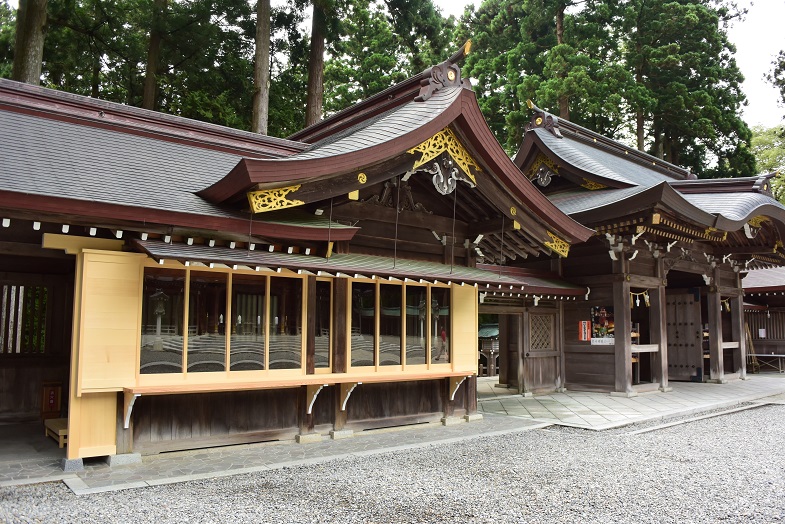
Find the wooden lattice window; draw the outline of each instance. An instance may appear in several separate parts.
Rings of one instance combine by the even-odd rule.
[[[555,349],[554,340],[554,315],[542,315],[532,314],[530,317],[530,346],[532,351],[545,351]]]
[[[46,346],[46,326],[48,295],[48,290],[45,286],[6,284],[1,287],[0,300],[0,354],[14,354],[29,355],[44,354]]]

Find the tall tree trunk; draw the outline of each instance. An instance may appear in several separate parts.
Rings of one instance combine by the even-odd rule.
[[[257,0],[257,19],[255,41],[254,92],[253,98],[252,131],[266,135],[268,131],[268,119],[270,75],[270,0]]]
[[[164,30],[163,26],[165,13],[168,5],[168,0],[154,0],[153,10],[151,20],[150,36],[143,94],[142,108],[151,110],[155,109],[157,100],[157,80],[156,76],[160,66],[160,53]]]
[[[564,21],[565,3],[560,2],[557,8],[556,17],[556,30],[557,44],[562,45],[564,42]],[[559,117],[566,120],[569,120],[569,97],[565,94],[561,94],[558,99],[559,107]],[[566,70],[562,70],[558,75],[562,78],[566,78]]]
[[[18,81],[36,85],[40,84],[45,33],[47,0],[19,0],[17,13],[14,57],[12,71],[12,79]]]
[[[645,116],[642,108],[638,108],[636,112],[636,124],[637,146],[638,151],[644,151],[645,127]],[[643,84],[642,66],[638,66],[636,73],[636,84],[639,86]]]
[[[95,98],[99,98],[100,92],[100,77],[101,65],[100,58],[98,54],[98,50],[93,49],[94,54],[93,59],[93,65],[91,73],[91,97]]]
[[[311,43],[308,65],[308,81],[306,107],[306,127],[321,121],[322,113],[324,88],[323,83],[325,39],[325,15],[324,8],[319,1],[314,1],[313,8]]]

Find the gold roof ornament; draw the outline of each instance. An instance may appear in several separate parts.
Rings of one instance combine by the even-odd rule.
[[[410,154],[422,153],[420,158],[415,161],[411,169],[412,171],[436,158],[443,153],[447,153],[460,167],[475,186],[477,181],[471,171],[471,167],[474,167],[477,172],[482,172],[481,168],[460,142],[453,132],[449,127],[444,129],[417,146],[407,151]]]
[[[551,242],[545,242],[544,245],[561,256],[565,258],[569,255],[570,244],[556,235],[550,231],[546,231],[549,236],[552,240]]]
[[[285,198],[290,194],[300,190],[301,185],[298,184],[293,186],[281,188],[270,189],[248,192],[247,195],[251,209],[253,213],[259,213],[276,210],[299,206],[305,203],[299,200]]]

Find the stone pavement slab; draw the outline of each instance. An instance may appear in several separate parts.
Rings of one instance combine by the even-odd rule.
[[[478,386],[478,409],[484,416],[482,420],[446,426],[435,423],[354,433],[355,437],[339,440],[325,439],[319,442],[296,444],[290,441],[215,448],[144,456],[139,463],[110,467],[101,459],[85,459],[85,470],[77,473],[64,473],[55,459],[45,455],[37,460],[21,461],[0,457],[0,486],[63,480],[77,495],[158,485],[321,463],[354,456],[364,456],[524,431],[559,425],[595,430],[608,429],[649,420],[664,419],[728,407],[756,400],[770,398],[772,402],[785,403],[785,376],[754,375],[747,381],[738,380],[725,384],[673,383],[673,390],[667,393],[654,393],[628,398],[599,393],[574,392],[554,393],[537,397],[524,397],[482,382]]]

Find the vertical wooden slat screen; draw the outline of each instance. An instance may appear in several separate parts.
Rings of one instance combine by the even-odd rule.
[[[47,311],[48,307],[49,290],[46,286],[14,284],[3,284],[0,293],[0,355],[5,354],[43,355],[46,350]]]

